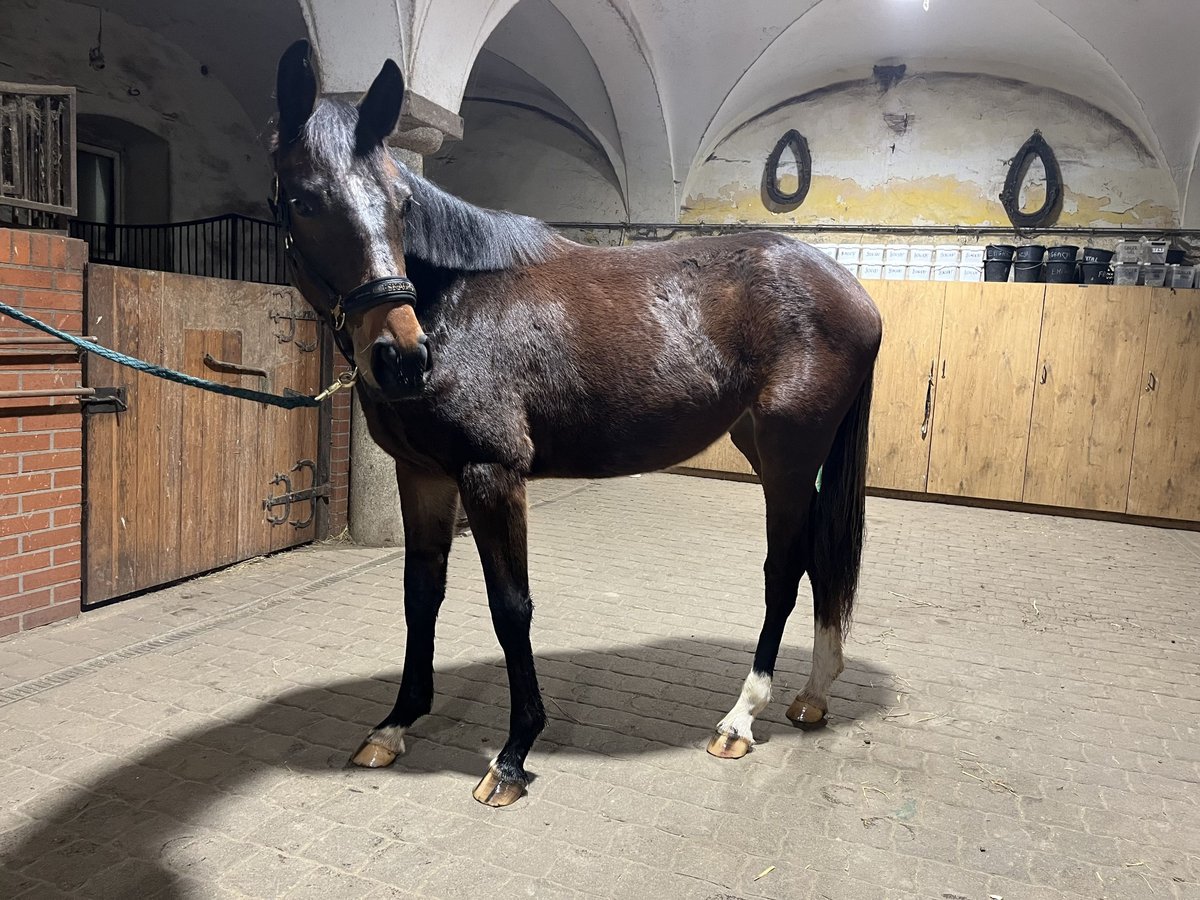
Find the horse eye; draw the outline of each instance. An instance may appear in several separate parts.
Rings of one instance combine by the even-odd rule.
[[[291,204],[297,215],[306,218],[314,216],[316,212],[313,204],[305,198],[299,197],[295,197],[291,199]]]

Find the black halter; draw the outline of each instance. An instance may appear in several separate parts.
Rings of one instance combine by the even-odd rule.
[[[407,277],[398,275],[381,277],[362,284],[343,296],[301,256],[292,235],[290,211],[277,174],[274,178],[273,193],[269,203],[276,220],[282,229],[286,256],[293,273],[303,272],[306,279],[314,283],[328,296],[328,306],[324,309],[317,309],[331,329],[337,346],[352,367],[356,365],[353,355],[353,343],[343,330],[347,315],[356,315],[383,304],[416,305],[417,297],[413,284]]]

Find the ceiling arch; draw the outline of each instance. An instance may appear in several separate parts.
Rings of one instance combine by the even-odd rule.
[[[979,0],[971,4],[932,1],[929,13],[915,0],[822,0],[812,4],[774,39],[730,87],[705,126],[689,165],[698,161],[747,118],[795,97],[843,80],[869,77],[875,62],[905,62],[909,74],[934,71],[982,74],[1034,83],[1076,96],[1116,116],[1140,138],[1160,164],[1168,165],[1162,147],[1141,103],[1105,57],[1061,18],[1031,0]]]
[[[477,55],[508,14],[521,24],[495,40],[498,54],[544,83],[583,119],[607,150],[627,194],[631,216],[644,220],[674,218],[686,174],[723,138],[747,118],[788,99],[841,81],[869,77],[873,64],[892,59],[907,64],[909,72],[975,73],[1019,80],[1073,95],[1112,115],[1136,135],[1152,158],[1170,172],[1181,196],[1190,192],[1200,160],[1200,106],[1192,98],[1200,77],[1200,55],[1193,49],[1200,30],[1200,4],[1192,0],[1156,0],[1152,14],[1144,4],[1115,0],[930,0],[927,12],[921,0],[739,0],[735,16],[726,0],[507,0],[353,0],[357,3],[383,2],[404,10],[411,2],[410,81],[418,92],[456,112]],[[566,42],[576,50],[563,55],[557,38],[564,20],[577,36]],[[543,14],[552,5],[558,15]]]
[[[458,0],[453,4],[419,0],[413,14],[410,83],[415,91],[457,112],[476,58],[487,42],[488,49],[537,78],[572,107],[606,149],[625,192],[625,201],[631,217],[641,219],[669,219],[675,216],[677,189],[665,119],[655,75],[633,8],[638,5],[627,0],[520,0]]]
[[[571,25],[550,0],[521,0],[489,35],[472,71],[468,91],[472,96],[483,94],[504,98],[515,93],[526,95],[522,99],[557,117],[576,120],[607,156],[624,197],[628,189],[620,131],[604,80],[584,43]],[[524,91],[517,83],[517,79],[505,73],[498,60],[525,76]]]

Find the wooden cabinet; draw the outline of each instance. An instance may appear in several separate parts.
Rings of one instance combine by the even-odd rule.
[[[1137,287],[1049,285],[1046,290],[1040,340],[1040,349],[1024,485],[1024,502],[1056,506],[1116,512],[1126,512],[1139,390],[1141,380],[1151,291]]]
[[[681,464],[681,468],[686,468],[731,474],[751,475],[755,474],[747,459],[736,447],[728,435],[724,435],[701,453]]]
[[[1025,466],[1045,284],[947,283],[946,288],[927,490],[934,493],[1018,502],[1023,498]]]
[[[883,343],[876,363],[870,426],[870,454],[868,468],[868,484],[877,488],[921,492],[926,490],[929,467],[930,437],[937,385],[936,372],[940,351],[945,284],[935,282],[873,281],[864,283],[881,312],[884,329]]]
[[[867,481],[870,488],[948,495],[1200,522],[1200,291],[1101,286],[873,281],[864,283],[882,313],[884,336],[875,372]],[[753,474],[749,465],[726,436],[685,466],[727,473]]]
[[[1200,521],[1200,291],[1177,291],[1163,289],[1149,291],[1149,317],[1127,510],[1130,514]]]

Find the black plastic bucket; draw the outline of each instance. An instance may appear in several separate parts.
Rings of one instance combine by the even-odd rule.
[[[1101,263],[1106,265],[1110,263],[1114,254],[1114,252],[1097,248],[1084,248],[1082,258],[1083,264],[1094,263]],[[1101,283],[1099,282],[1084,282],[1087,283]]]
[[[1046,259],[1045,282],[1056,284],[1078,283],[1077,265],[1076,261],[1079,247],[1071,245],[1062,245],[1048,248]]]
[[[1009,245],[987,245],[985,249],[985,262],[993,261],[998,262],[1012,262],[1016,247]]]
[[[1090,261],[1086,260],[1080,264],[1081,283],[1086,284],[1112,284],[1112,273],[1108,262]]]
[[[1077,263],[1073,262],[1050,262],[1045,265],[1045,282],[1052,284],[1069,284],[1078,283]]]
[[[1010,260],[985,260],[984,265],[984,281],[989,282],[1007,282],[1009,279],[1009,274],[1012,264]]]
[[[1043,281],[1044,267],[1043,262],[1047,248],[1040,245],[1025,245],[1017,248],[1013,268],[1013,281],[1020,283],[1036,283]]]
[[[1178,248],[1171,248],[1167,251],[1165,263],[1169,265],[1172,264],[1184,264],[1185,260],[1185,251]]]

